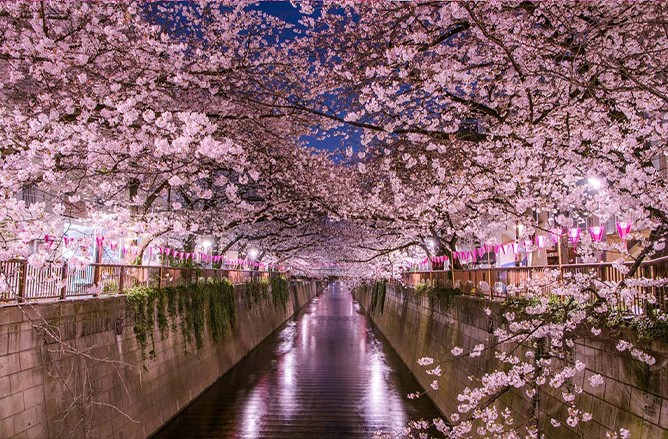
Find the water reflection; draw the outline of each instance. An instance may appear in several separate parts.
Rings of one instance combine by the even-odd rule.
[[[320,297],[313,300],[297,317],[264,342],[155,436],[160,438],[183,437],[220,438],[232,437],[267,438],[371,437],[376,430],[399,431],[409,419],[430,419],[439,415],[428,399],[408,400],[405,395],[419,388],[405,366],[376,330],[349,293],[338,284],[332,284]]]

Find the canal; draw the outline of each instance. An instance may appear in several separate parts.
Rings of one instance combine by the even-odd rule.
[[[308,304],[281,328],[269,337],[153,437],[159,439],[180,438],[366,438],[381,430],[387,433],[398,433],[411,420],[431,420],[440,415],[427,396],[411,401],[405,396],[420,389],[413,376],[384,338],[376,329],[346,288],[335,282]]]

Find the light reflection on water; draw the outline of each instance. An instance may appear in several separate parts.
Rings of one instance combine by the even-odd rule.
[[[156,436],[160,438],[180,437],[219,438],[235,437],[252,438],[268,438],[371,437],[376,430],[399,431],[408,420],[437,417],[438,413],[428,399],[408,400],[405,395],[420,389],[417,383],[348,292],[335,283],[299,313],[297,317],[262,343]]]

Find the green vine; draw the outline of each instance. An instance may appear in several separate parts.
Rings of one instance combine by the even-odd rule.
[[[371,299],[369,312],[374,315],[377,308],[380,310],[380,314],[383,314],[384,310],[385,297],[386,293],[386,281],[376,281],[373,286]]]
[[[176,319],[180,320],[180,328],[187,348],[194,338],[197,350],[203,347],[205,328],[208,326],[211,337],[215,342],[223,341],[227,335],[236,331],[236,296],[234,288],[230,281],[226,279],[222,281],[205,282],[160,289],[148,287],[135,287],[127,291],[126,296],[128,307],[134,315],[134,331],[145,360],[149,337],[151,341],[152,349],[148,354],[155,356],[155,331],[156,325],[161,335],[165,339],[171,322],[171,330],[176,332]]]
[[[126,302],[134,314],[135,318],[134,332],[141,349],[143,358],[145,358],[149,329],[147,314],[146,310],[148,301],[148,289],[143,287],[136,287],[129,290],[126,294]]]
[[[209,301],[209,313],[208,322],[213,340],[217,342],[223,339],[227,333],[236,329],[235,297],[234,288],[229,280],[225,280],[220,283],[221,288],[214,288],[212,283],[207,286],[210,290],[208,295]]]
[[[266,279],[261,279],[259,280],[254,280],[250,281],[245,284],[243,296],[246,303],[249,308],[258,303],[262,299],[266,300],[269,296],[269,281]]]
[[[458,288],[455,288],[447,284],[436,283],[435,285],[431,285],[425,282],[420,282],[415,287],[416,294],[427,295],[432,303],[436,300],[438,300],[445,304],[446,308],[450,305],[452,298],[462,294],[462,290]]]
[[[271,289],[272,301],[275,307],[279,304],[282,306],[283,310],[287,310],[287,304],[289,296],[288,280],[285,276],[282,275],[278,276],[271,276]]]

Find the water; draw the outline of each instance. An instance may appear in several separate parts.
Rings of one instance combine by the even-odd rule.
[[[321,295],[315,298],[291,320],[269,337],[158,433],[154,438],[370,438],[375,431],[398,432],[411,420],[432,419],[440,415],[426,396],[416,400],[407,400],[406,395],[421,389],[407,368],[387,342],[363,313],[351,294],[338,283],[332,283]]]

